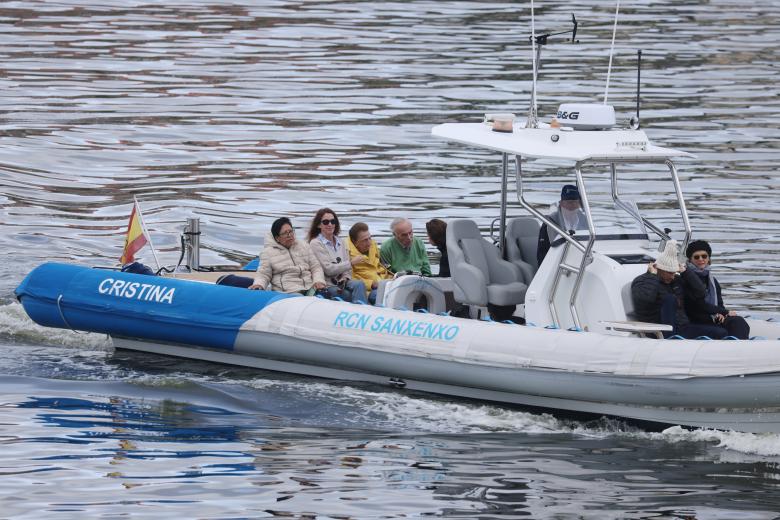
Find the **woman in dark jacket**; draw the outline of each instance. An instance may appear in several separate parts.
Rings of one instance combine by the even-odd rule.
[[[750,329],[746,321],[735,313],[724,307],[719,281],[710,273],[712,254],[711,244],[702,240],[697,240],[690,243],[686,249],[686,256],[688,260],[688,268],[698,276],[705,288],[704,298],[695,298],[688,296],[686,300],[686,311],[693,323],[714,324],[724,328],[728,331],[728,335],[741,339],[749,339]]]
[[[446,242],[446,233],[447,223],[439,219],[432,219],[426,223],[426,229],[430,243],[436,247],[441,252],[441,257],[439,267],[439,277],[451,277]]]

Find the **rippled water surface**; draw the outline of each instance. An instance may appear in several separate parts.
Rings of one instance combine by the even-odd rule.
[[[112,266],[119,256],[133,196],[138,197],[163,264],[177,263],[181,228],[189,215],[202,219],[204,263],[241,263],[256,255],[272,218],[289,214],[301,230],[317,207],[332,206],[347,224],[364,219],[381,241],[393,216],[409,215],[419,232],[427,218],[469,216],[486,229],[498,212],[498,157],[431,138],[430,126],[447,121],[478,121],[488,111],[526,112],[530,87],[529,3],[473,2],[118,2],[5,2],[0,9],[0,411],[0,516],[14,517],[383,518],[776,518],[780,509],[780,436],[667,430],[659,434],[608,421],[589,423],[506,408],[247,370],[114,352],[105,337],[42,329],[32,324],[13,300],[13,289],[33,266],[48,260]],[[651,140],[698,156],[678,164],[696,236],[712,240],[727,298],[736,308],[769,317],[780,315],[780,223],[778,51],[780,47],[780,5],[775,0],[687,2],[622,2],[609,98],[624,125],[634,108],[636,49],[643,49],[642,122]],[[561,101],[602,101],[615,4],[603,2],[538,2],[535,19],[539,30],[567,30],[572,11],[580,22],[577,45],[560,40],[545,48],[539,86],[541,115],[549,118]],[[656,175],[637,173],[633,194],[653,216],[664,218],[670,195]],[[567,177],[539,173],[531,187],[531,199],[544,206]]]

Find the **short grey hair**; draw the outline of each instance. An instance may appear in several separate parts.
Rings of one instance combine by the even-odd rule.
[[[407,222],[411,223],[412,222],[408,219],[403,217],[396,217],[391,221],[390,228],[391,232],[394,233],[395,229],[399,224]]]

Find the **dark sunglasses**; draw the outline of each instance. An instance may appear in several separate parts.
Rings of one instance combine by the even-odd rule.
[[[706,254],[696,254],[692,255],[692,258],[695,260],[701,259],[705,259],[705,260],[709,258],[709,255],[705,253]]]
[[[330,224],[336,225],[337,221],[336,219],[322,219],[321,222],[322,225],[332,225]]]

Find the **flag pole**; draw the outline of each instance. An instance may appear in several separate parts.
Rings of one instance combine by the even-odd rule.
[[[135,195],[133,197],[134,203],[139,215],[139,221],[142,229],[147,239],[153,255],[158,272],[160,269],[160,265],[152,240],[151,236],[146,227],[141,208],[139,203]]]

